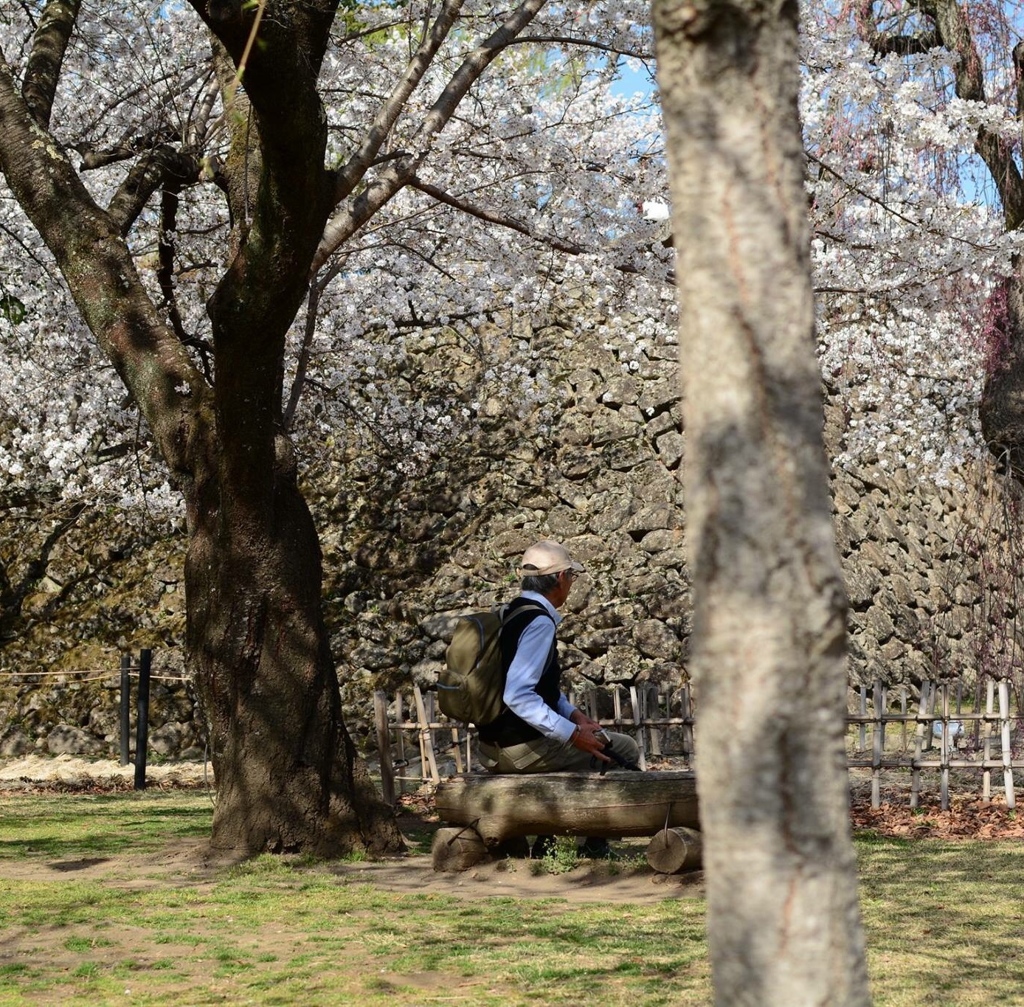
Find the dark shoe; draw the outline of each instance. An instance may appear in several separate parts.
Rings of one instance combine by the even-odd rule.
[[[492,851],[494,855],[500,858],[530,859],[530,846],[526,837],[515,837],[517,838],[508,839],[498,844]]]
[[[555,837],[552,835],[538,835],[533,844],[530,853],[530,859],[540,859],[549,854],[553,854],[555,850]]]
[[[579,856],[591,859],[612,859],[614,855],[607,838],[589,837],[577,846],[577,852]]]

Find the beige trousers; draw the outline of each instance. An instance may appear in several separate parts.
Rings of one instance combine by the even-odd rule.
[[[490,745],[481,742],[479,746],[480,762],[491,773],[536,773],[566,771],[599,771],[603,764],[593,756],[578,749],[570,743],[562,743],[552,739],[543,737],[526,742],[507,746]],[[608,732],[613,751],[625,760],[635,764],[639,757],[639,749],[633,738],[624,734]],[[617,762],[613,761],[606,766],[608,771],[623,769]]]

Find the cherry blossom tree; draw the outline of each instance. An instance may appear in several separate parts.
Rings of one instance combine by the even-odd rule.
[[[700,701],[696,764],[708,884],[708,935],[717,1004],[849,1005],[870,1003],[848,815],[844,742],[846,601],[831,519],[818,372],[814,354],[814,315],[799,116],[798,27],[796,3],[755,0],[685,5],[655,0],[655,30],[671,173],[675,233],[691,239],[680,243],[678,277],[686,462],[687,540],[694,594],[691,666]]]
[[[912,473],[946,482],[988,443],[1001,452],[1011,437],[1003,427],[1014,352],[1000,342],[1019,260],[1019,180],[1013,151],[1019,141],[1012,53],[1014,6],[986,4],[891,4],[866,1],[850,5],[806,3],[803,30],[803,114],[813,232],[812,250],[819,303],[820,354],[826,383],[848,406],[849,421],[836,464],[906,468]]]
[[[1020,674],[1020,634],[1016,622],[1020,569],[1019,480],[997,476],[1018,476],[1016,440],[1020,426],[1018,344],[1021,229],[1019,218],[1019,5],[978,3],[899,4],[860,2],[852,4],[806,4],[803,35],[803,111],[822,369],[843,427],[831,443],[834,465],[869,483],[885,482],[887,473],[958,487],[968,510],[990,514],[959,575],[986,585],[987,606],[971,633],[970,665],[980,676]],[[947,671],[936,649],[934,674]]]
[[[532,0],[505,9],[467,0],[364,5],[347,0],[111,4],[105,0],[28,0],[4,9],[0,91],[0,165],[4,178],[0,317],[7,351],[0,461],[15,484],[57,483],[66,495],[117,491],[126,505],[134,485],[150,510],[173,510],[180,498],[186,534],[187,655],[201,698],[219,784],[212,842],[236,850],[387,851],[401,844],[389,810],[380,802],[346,732],[321,607],[321,559],[316,530],[299,487],[306,462],[330,437],[338,410],[360,409],[351,378],[365,378],[384,352],[400,359],[404,337],[429,323],[471,328],[491,311],[541,303],[557,285],[585,281],[607,299],[629,288],[636,304],[657,303],[670,258],[634,207],[638,197],[661,194],[660,138],[648,95],[617,97],[610,91],[622,61],[648,58],[642,4],[596,3],[582,11]],[[375,402],[408,465],[453,422],[472,422],[475,403],[454,417],[448,406],[407,401]],[[543,396],[543,381],[506,354],[504,381]]]

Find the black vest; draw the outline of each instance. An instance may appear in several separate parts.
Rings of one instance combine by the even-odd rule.
[[[499,639],[501,648],[503,688],[507,677],[509,668],[516,653],[520,639],[527,626],[536,618],[549,619],[548,613],[535,607],[537,603],[519,596],[509,604]],[[506,706],[497,719],[490,724],[479,727],[478,732],[480,740],[486,743],[507,746],[532,740],[543,736],[541,732],[514,713]],[[557,643],[553,642],[545,667],[537,684],[536,691],[546,705],[555,711],[560,695],[560,671],[558,662]],[[530,606],[527,612],[515,614],[523,605]]]

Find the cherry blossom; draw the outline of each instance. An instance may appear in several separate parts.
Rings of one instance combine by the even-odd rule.
[[[616,79],[625,66],[654,76],[646,4],[621,0],[575,9],[550,5],[474,89],[458,115],[427,137],[420,128],[460,55],[452,41],[403,105],[384,153],[427,143],[415,185],[400,190],[338,246],[330,245],[352,226],[342,205],[331,221],[307,307],[293,328],[285,373],[297,386],[288,421],[322,460],[326,441],[357,412],[368,443],[384,435],[409,467],[425,462],[478,416],[472,402],[457,409],[422,403],[395,375],[432,325],[449,326],[490,358],[477,399],[504,387],[524,413],[551,393],[543,367],[517,359],[516,345],[480,325],[499,311],[536,312],[576,285],[587,292],[599,337],[618,346],[627,372],[650,343],[674,343],[673,252],[662,243],[667,197],[656,87],[625,94]],[[853,417],[834,462],[841,467],[876,462],[944,480],[982,448],[975,411],[984,369],[979,320],[992,286],[1007,274],[1021,239],[1002,228],[995,200],[971,147],[979,123],[1013,141],[1017,126],[1007,105],[950,99],[951,56],[940,49],[910,61],[875,54],[833,5],[806,3],[803,10],[804,118],[822,372],[830,393],[848,401]],[[205,303],[224,264],[228,211],[213,179],[227,139],[206,36],[188,10],[163,4],[118,5],[92,0],[70,52],[51,122],[58,140],[79,155],[83,179],[101,204],[111,199],[132,162],[103,158],[146,135],[186,136],[209,165],[210,182],[182,191],[173,230],[162,235],[175,246],[174,308],[201,366],[207,333]],[[8,361],[0,377],[0,469],[12,485],[55,485],[63,494],[148,504],[149,513],[178,514],[180,505],[123,385],[88,336],[49,256],[7,192],[0,186],[0,327]],[[400,19],[389,4],[359,9],[361,39],[339,21],[336,44],[325,58],[322,87],[330,122],[329,160],[340,165],[352,154],[409,56],[416,4]],[[140,270],[158,300],[160,212],[147,204],[130,238]],[[32,4],[3,12],[3,54],[17,75],[27,58]]]

